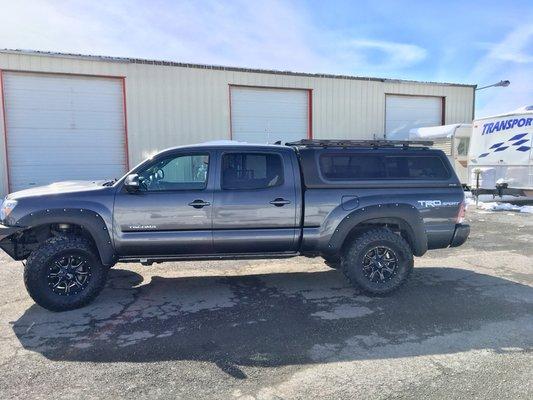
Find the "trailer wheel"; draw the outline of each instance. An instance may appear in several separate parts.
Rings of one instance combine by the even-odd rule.
[[[342,270],[351,283],[370,295],[384,295],[394,291],[404,284],[412,271],[414,262],[412,252],[408,243],[400,236],[386,228],[378,228],[367,231],[359,236],[348,246],[342,259]]]

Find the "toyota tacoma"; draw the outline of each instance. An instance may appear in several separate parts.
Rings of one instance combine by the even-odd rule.
[[[179,147],[166,150],[143,162],[118,180],[105,182],[62,182],[12,193],[5,198],[0,209],[0,247],[15,260],[24,260],[24,279],[29,295],[42,307],[54,311],[75,309],[92,301],[104,287],[108,270],[118,262],[140,262],[147,265],[157,262],[185,260],[277,258],[298,256],[323,257],[329,266],[341,270],[352,284],[371,295],[385,295],[400,287],[407,279],[413,268],[413,256],[422,256],[427,250],[458,246],[464,243],[469,233],[469,225],[463,224],[464,198],[462,186],[444,153],[429,147],[431,143],[421,142],[302,140],[284,145],[257,145],[227,141]]]

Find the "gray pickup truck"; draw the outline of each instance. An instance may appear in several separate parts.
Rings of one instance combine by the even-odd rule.
[[[380,295],[392,292],[405,282],[413,267],[413,255],[421,256],[429,249],[453,247],[463,244],[469,233],[469,226],[462,223],[464,212],[464,196],[461,184],[444,153],[420,142],[303,140],[285,145],[253,145],[228,141],[173,148],[162,152],[140,164],[119,180],[107,182],[63,182],[13,193],[4,198],[0,212],[0,247],[15,260],[25,260],[24,280],[30,296],[43,307],[55,311],[78,308],[92,301],[104,287],[108,270],[118,262],[139,262],[146,264],[162,261],[252,258],[277,258],[297,256],[323,257],[329,266],[342,270],[349,280],[366,293]]]

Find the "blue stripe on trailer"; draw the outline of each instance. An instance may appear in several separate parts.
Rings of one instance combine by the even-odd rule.
[[[504,146],[506,147],[499,147],[493,152],[500,152],[505,150],[510,147],[508,146]]]
[[[526,133],[521,133],[523,134],[518,134],[514,136],[510,139],[509,140],[509,141],[518,140],[522,138],[528,134]]]
[[[522,147],[518,147],[516,150],[518,151],[525,152],[531,149],[531,147],[527,146],[520,146]]]

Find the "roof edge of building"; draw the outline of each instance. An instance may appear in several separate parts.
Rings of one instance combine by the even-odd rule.
[[[154,60],[139,58],[118,57],[97,55],[92,55],[31,50],[13,49],[0,49],[0,54],[12,54],[34,56],[42,56],[81,59],[94,61],[154,65],[215,70],[254,73],[284,75],[308,77],[371,81],[394,83],[429,84],[443,86],[451,86],[477,88],[476,84],[464,84],[443,82],[421,81],[401,79],[366,77],[348,75],[317,73],[311,73],[263,69],[202,64],[178,62],[172,61]]]

